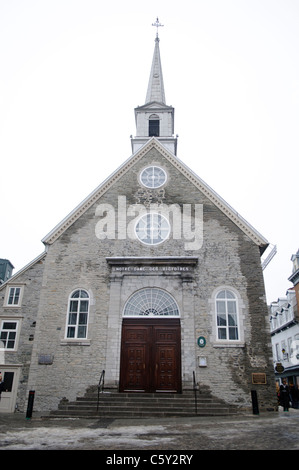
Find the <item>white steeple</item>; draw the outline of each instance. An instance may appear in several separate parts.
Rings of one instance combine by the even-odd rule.
[[[136,136],[131,139],[133,154],[154,135],[160,142],[176,155],[177,145],[177,138],[173,136],[174,130],[174,107],[166,105],[164,86],[159,46],[158,27],[162,26],[157,18],[153,26],[157,27],[154,52],[148,85],[145,104],[136,108],[135,107]]]
[[[166,104],[164,87],[162,70],[161,63],[159,45],[159,41],[160,41],[158,36],[156,36],[154,53],[150,75],[150,76],[146,98],[146,103],[155,102]]]

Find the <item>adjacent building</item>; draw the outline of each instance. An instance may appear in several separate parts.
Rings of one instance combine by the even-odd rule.
[[[10,261],[6,259],[0,259],[0,284],[2,284],[8,280],[12,275],[14,267]]]
[[[298,311],[299,275],[299,250],[291,259],[293,263],[293,271],[289,279],[295,286],[287,290],[286,296],[278,299],[270,304],[270,314],[271,336],[276,382],[277,392],[283,378],[286,378],[291,389],[292,403],[294,407],[298,407],[299,396],[298,392],[299,388],[299,315]]]

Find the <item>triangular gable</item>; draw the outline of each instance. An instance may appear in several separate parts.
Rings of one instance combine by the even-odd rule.
[[[47,235],[41,240],[45,244],[52,244],[82,215],[112,186],[140,160],[150,149],[155,148],[179,171],[198,189],[217,207],[255,243],[260,247],[261,255],[270,243],[243,218],[223,199],[199,177],[180,160],[165,147],[161,144],[157,138],[153,137],[145,144],[113,173],[85,199],[64,219]]]
[[[42,260],[46,257],[47,253],[45,251],[37,257],[16,273],[12,276],[4,283],[0,285],[0,290],[1,290],[9,284],[15,283],[19,277],[23,274],[28,270],[34,266],[34,265]]]
[[[148,109],[149,110],[159,109],[160,110],[164,109],[167,110],[173,110],[174,108],[165,104],[154,101],[153,102],[147,103],[136,108],[135,107],[135,111],[137,110],[141,110],[143,111]]]

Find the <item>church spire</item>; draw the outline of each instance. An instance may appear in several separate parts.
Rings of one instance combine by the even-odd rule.
[[[159,22],[158,16],[156,22],[152,24],[152,25],[157,27],[157,31],[155,41],[155,46],[150,75],[147,92],[146,99],[146,104],[152,102],[157,102],[165,104],[166,103],[163,79],[159,46],[159,42],[160,40],[158,34],[158,28],[162,26]]]
[[[164,146],[176,155],[177,149],[177,137],[174,137],[174,107],[166,105],[165,95],[162,71],[160,55],[159,44],[158,28],[162,26],[157,18],[155,23],[153,24],[157,29],[155,41],[155,46],[150,75],[145,104],[136,108],[135,107],[136,137],[131,137],[132,151],[134,153],[149,140],[153,137],[157,138]]]

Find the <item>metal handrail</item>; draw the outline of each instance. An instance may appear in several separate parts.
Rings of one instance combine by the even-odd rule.
[[[194,393],[195,409],[195,414],[197,414],[197,389],[195,375],[195,371],[193,371],[193,387]]]
[[[104,382],[105,374],[105,370],[103,370],[100,377],[98,385],[98,389],[97,406],[97,410],[98,412],[99,404],[99,397],[101,391],[103,394],[104,388]]]

